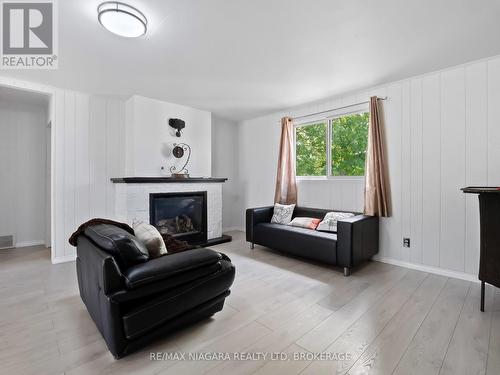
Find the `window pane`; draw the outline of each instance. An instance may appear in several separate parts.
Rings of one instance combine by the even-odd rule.
[[[326,130],[327,132],[326,122],[322,122],[296,128],[296,174],[299,176],[326,176]]]
[[[364,176],[368,131],[369,113],[367,113],[354,114],[341,117],[332,121],[331,144],[332,172],[332,176]]]

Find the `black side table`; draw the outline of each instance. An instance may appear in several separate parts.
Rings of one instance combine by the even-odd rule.
[[[496,187],[468,187],[460,189],[465,193],[479,194],[480,224],[480,256],[479,279],[481,282],[481,311],[484,312],[485,282],[496,287],[500,287],[500,188]]]

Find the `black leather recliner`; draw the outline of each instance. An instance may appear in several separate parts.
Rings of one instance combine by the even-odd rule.
[[[270,223],[273,215],[273,206],[257,208],[246,209],[246,240],[252,244],[257,244],[299,256],[316,260],[344,268],[344,275],[348,277],[352,268],[369,259],[379,252],[379,217],[367,216],[360,213],[353,217],[338,220],[337,233],[326,232],[277,224]],[[295,207],[293,217],[309,217],[323,219],[325,215],[334,210],[329,210],[301,207]]]
[[[103,336],[111,353],[118,359],[177,328],[208,317],[221,310],[235,276],[235,268],[228,257],[223,254],[205,248],[189,250],[145,261],[126,267],[121,261],[111,254],[121,245],[119,239],[123,231],[118,228],[107,225],[105,235],[94,230],[90,236],[88,230],[77,238],[77,272],[80,295],[97,327]]]

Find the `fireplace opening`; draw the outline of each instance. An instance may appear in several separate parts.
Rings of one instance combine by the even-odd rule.
[[[180,240],[186,241],[190,243],[202,243],[207,241],[207,192],[186,192],[184,193],[154,193],[150,194],[150,223],[158,229],[161,234],[168,234]]]

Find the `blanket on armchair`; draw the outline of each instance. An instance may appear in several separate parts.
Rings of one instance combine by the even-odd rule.
[[[94,218],[80,225],[76,231],[70,236],[69,241],[70,244],[75,247],[77,246],[77,239],[80,235],[84,233],[85,229],[91,226],[100,224],[104,224],[113,225],[118,227],[124,230],[133,235],[136,235],[132,227],[125,223],[119,222],[113,220],[100,218]],[[168,253],[166,255],[183,251],[193,249],[194,247],[190,245],[185,241],[181,241],[176,239],[172,236],[168,234],[161,234],[167,248]]]

